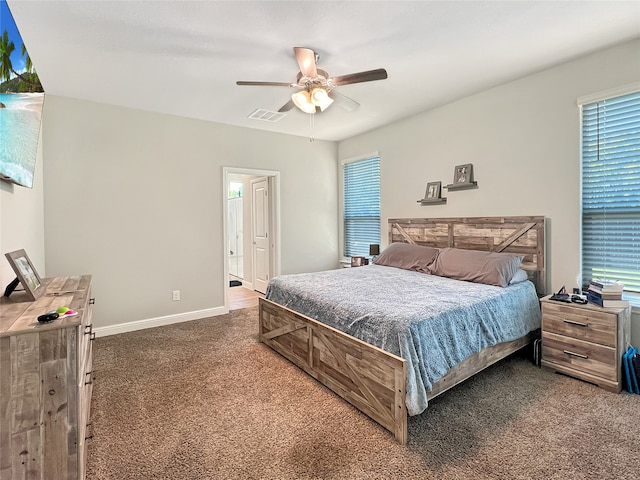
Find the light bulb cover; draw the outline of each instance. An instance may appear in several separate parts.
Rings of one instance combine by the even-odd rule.
[[[334,100],[330,98],[327,91],[323,88],[318,87],[313,89],[310,96],[311,102],[315,105],[320,107],[321,111],[323,111],[332,104]]]
[[[316,112],[316,108],[311,99],[311,95],[309,91],[305,90],[300,91],[295,93],[291,96],[292,100],[296,106],[302,111],[306,113],[312,114]]]

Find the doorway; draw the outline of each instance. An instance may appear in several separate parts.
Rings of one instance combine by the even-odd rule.
[[[279,202],[279,172],[263,170],[223,167],[224,213],[223,217],[225,242],[224,263],[225,306],[227,310],[249,306],[245,301],[236,301],[239,299],[253,298],[257,303],[257,297],[263,296],[269,279],[280,273],[280,252],[279,237],[280,233]]]

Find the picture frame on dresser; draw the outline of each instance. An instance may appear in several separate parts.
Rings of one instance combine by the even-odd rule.
[[[16,275],[16,279],[7,286],[4,295],[8,297],[15,289],[19,282],[23,287],[26,295],[30,301],[35,301],[41,296],[44,290],[42,279],[33,265],[25,250],[21,249],[13,252],[6,253],[5,256]]]

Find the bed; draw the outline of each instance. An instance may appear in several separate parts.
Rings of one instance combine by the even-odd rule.
[[[439,271],[437,275],[382,264],[355,268],[277,277],[270,282],[266,299],[259,299],[259,336],[261,341],[288,359],[393,433],[399,443],[407,442],[407,416],[422,413],[431,399],[499,360],[526,346],[539,334],[540,318],[538,296],[545,293],[544,244],[544,217],[484,217],[480,218],[413,219],[389,219],[389,244],[415,245],[414,250],[443,249],[440,254],[473,254],[477,251],[492,252],[485,255],[518,257],[518,264],[526,273],[527,280],[503,287],[449,278]]]

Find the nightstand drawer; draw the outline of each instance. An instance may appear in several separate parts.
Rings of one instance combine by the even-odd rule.
[[[543,331],[542,336],[542,344],[543,358],[548,362],[605,378],[616,379],[617,375],[616,367],[617,363],[615,348],[599,345]]]
[[[570,306],[556,305],[547,303],[543,303],[543,330],[549,332],[612,347],[616,347],[617,327],[617,315],[609,313],[592,311],[584,309],[580,310]]]

